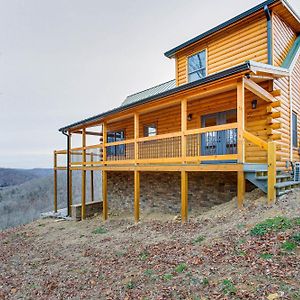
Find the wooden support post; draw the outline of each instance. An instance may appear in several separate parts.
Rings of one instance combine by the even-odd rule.
[[[103,210],[103,219],[104,221],[107,220],[108,216],[108,201],[107,184],[107,171],[102,171],[102,192]]]
[[[108,124],[104,123],[103,122],[102,127],[103,140],[102,142],[103,146],[102,157],[103,162],[105,163],[105,162],[107,158],[107,154],[106,156],[107,151],[106,151],[107,135],[107,125]]]
[[[68,146],[69,151],[68,156],[67,163],[68,163],[69,181],[68,193],[69,197],[68,202],[69,206],[68,210],[69,214],[69,216],[72,216],[72,170],[69,168],[71,168],[72,158],[71,147],[72,149],[72,140],[71,142],[72,136],[70,132],[69,131]]]
[[[237,113],[238,133],[238,145],[237,149],[238,159],[238,163],[244,163],[245,161],[245,149],[244,144],[245,144],[244,140],[245,120],[245,96],[244,83],[244,79],[242,79],[237,82]]]
[[[134,115],[134,159],[136,164],[137,162],[137,161],[139,158],[138,140],[139,136],[139,116],[136,112]]]
[[[187,171],[181,171],[181,215],[182,223],[184,223],[187,221],[188,217],[188,175]]]
[[[72,170],[69,170],[69,197],[70,197],[69,201],[70,205],[70,209],[69,212],[71,218],[72,216],[72,188],[73,190],[72,185],[73,187],[72,182]]]
[[[82,169],[82,198],[81,217],[83,221],[86,217],[86,170],[84,169]],[[86,162],[86,149],[85,151],[86,143],[86,138],[85,129],[83,129],[82,132],[82,148],[83,146],[82,155],[82,161],[85,162]],[[85,168],[84,164],[83,167],[84,168]]]
[[[238,181],[237,198],[238,207],[240,210],[243,206],[243,204],[245,196],[245,190],[246,186],[245,175],[244,171],[238,171]]]
[[[187,101],[188,100],[184,99],[182,100],[181,101],[181,135],[182,133],[181,140],[181,149],[182,163],[185,163],[186,154],[187,150],[186,141],[185,131],[187,130]]]
[[[276,181],[276,146],[275,142],[269,142],[268,145],[268,204],[272,204],[271,203],[276,200],[276,187],[275,189]]]
[[[90,188],[91,190],[90,189],[91,195],[91,202],[94,202],[94,172],[91,168],[90,175]],[[91,167],[93,167],[93,153],[92,151],[90,155],[91,161]]]
[[[54,152],[54,212],[57,213],[57,206],[58,208],[57,201],[57,168],[56,170],[57,166],[57,155],[55,151]]]
[[[140,171],[136,171],[135,169],[134,174],[134,216],[136,224],[138,221],[139,223],[140,215]]]

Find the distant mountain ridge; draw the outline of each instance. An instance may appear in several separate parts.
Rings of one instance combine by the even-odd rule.
[[[52,169],[41,168],[25,169],[2,168],[1,168],[0,169],[0,188],[2,187],[6,187],[18,185],[24,183],[33,179],[50,176],[52,173]]]

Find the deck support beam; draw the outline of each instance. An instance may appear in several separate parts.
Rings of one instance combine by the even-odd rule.
[[[181,217],[182,223],[183,223],[187,222],[188,218],[188,172],[186,171],[181,171]]]
[[[86,170],[82,170],[82,199],[81,214],[81,218],[83,221],[86,217]],[[85,163],[86,160],[86,149],[85,151],[86,143],[86,138],[85,129],[83,129],[82,132],[82,148],[83,146],[82,154],[82,158]]]
[[[68,136],[68,144],[67,163],[68,181],[68,214],[71,218],[72,214],[72,176],[72,170],[70,169],[72,160],[71,150],[72,146],[72,140],[71,142],[72,136],[72,135],[69,131]]]
[[[245,89],[246,88],[260,98],[270,103],[275,102],[276,100],[274,96],[259,85],[250,79],[244,78],[245,85]]]
[[[245,196],[246,182],[245,175],[244,171],[239,171],[238,173],[237,171],[238,177],[238,182],[237,197],[237,201],[238,207],[240,210],[243,206]]]
[[[139,223],[140,215],[140,171],[134,171],[134,216],[136,224],[138,221]]]
[[[276,146],[275,142],[269,142],[268,145],[268,204],[272,204],[276,199],[276,187],[275,189],[276,181]]]
[[[91,190],[90,189],[91,195],[91,202],[94,202],[94,172],[91,168],[90,173],[90,188]],[[92,151],[90,155],[91,163],[92,168],[93,166],[93,160],[94,162],[93,156],[93,152]]]
[[[103,215],[103,219],[105,222],[108,218],[108,197],[107,180],[107,171],[103,170],[105,171],[102,171],[102,194],[103,208],[102,217]]]

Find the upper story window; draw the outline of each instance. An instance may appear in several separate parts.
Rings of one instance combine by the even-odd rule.
[[[157,134],[157,128],[156,124],[152,124],[148,125],[145,125],[144,128],[144,136],[147,137],[152,136],[156,136]]]
[[[203,78],[206,77],[206,50],[204,50],[200,52],[189,57],[188,58],[188,76],[189,82],[192,82]]]
[[[298,146],[298,131],[297,129],[298,125],[297,114],[293,112],[292,117],[292,143],[293,147],[297,148]]]

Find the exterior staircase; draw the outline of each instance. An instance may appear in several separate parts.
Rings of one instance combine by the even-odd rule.
[[[268,179],[267,164],[246,164],[244,170],[246,179],[252,183],[264,192],[267,193],[268,189]],[[276,175],[276,183],[275,187],[277,196],[281,196],[290,192],[295,188],[300,187],[300,181],[294,181],[294,179],[290,172],[286,172],[281,170],[277,170]]]

